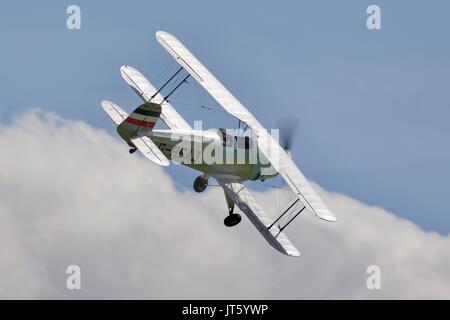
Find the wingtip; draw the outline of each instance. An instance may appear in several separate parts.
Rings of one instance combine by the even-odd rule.
[[[103,108],[104,108],[109,104],[110,104],[112,103],[108,100],[102,100],[100,103]]]
[[[164,161],[164,163],[163,161],[161,165],[165,167],[169,166],[170,164],[170,162],[168,161]]]
[[[336,222],[337,220],[337,218],[333,215],[328,215],[324,216],[319,216],[319,218],[328,222]]]
[[[297,257],[301,256],[301,254],[297,248],[291,244],[291,245],[286,246],[286,245],[281,249],[282,248],[278,248],[276,249],[285,255],[293,257]]]
[[[170,36],[172,35],[167,32],[163,31],[157,31],[155,35],[156,35],[156,38],[159,38],[165,36]]]
[[[328,209],[322,209],[324,208],[315,210],[315,213],[317,217],[323,220],[330,222],[334,222],[337,220],[335,215]]]
[[[128,65],[124,65],[120,67],[120,71],[121,73],[122,74],[128,70],[135,71],[133,70],[137,70],[136,69]]]
[[[294,251],[296,252],[288,252],[287,255],[293,257],[300,257],[301,255],[299,251]]]

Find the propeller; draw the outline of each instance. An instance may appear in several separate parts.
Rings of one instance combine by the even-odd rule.
[[[295,133],[297,129],[299,122],[298,118],[294,117],[295,118],[286,118],[279,121],[280,137],[280,145],[291,157],[291,150],[295,136]]]

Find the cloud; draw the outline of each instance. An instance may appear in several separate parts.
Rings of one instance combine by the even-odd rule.
[[[212,298],[272,298],[450,298],[450,238],[433,232],[426,232],[414,224],[380,208],[369,206],[341,194],[328,192],[316,186],[326,202],[338,215],[338,223],[325,223],[308,214],[295,221],[286,232],[302,253],[301,258],[289,258],[278,253],[268,245],[245,218],[241,224],[231,229],[224,228],[222,221],[227,212],[222,190],[212,187],[202,194],[178,188],[164,170],[139,156],[128,154],[126,145],[108,133],[83,122],[65,119],[37,110],[32,110],[13,119],[11,123],[0,125],[0,253],[0,298]],[[67,265],[78,264],[82,271],[82,291],[69,291],[65,287]],[[381,290],[368,290],[366,286],[366,268],[373,263],[381,268]],[[272,192],[255,192],[255,197],[268,209],[273,208]]]

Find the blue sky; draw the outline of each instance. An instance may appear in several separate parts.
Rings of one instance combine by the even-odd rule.
[[[449,121],[450,117],[450,27],[447,16],[450,9],[448,1],[321,1],[229,1],[225,2],[201,1],[39,1],[11,1],[3,3],[0,18],[2,75],[0,79],[0,115],[4,122],[16,114],[35,106],[58,113],[63,116],[83,120],[114,133],[113,125],[102,111],[99,104],[102,99],[110,99],[130,111],[141,102],[120,78],[119,67],[124,64],[132,65],[153,80],[173,62],[156,41],[154,35],[157,30],[167,31],[178,37],[235,95],[267,128],[277,127],[281,118],[296,117],[300,121],[293,150],[294,158],[307,176],[329,190],[347,194],[369,204],[380,206],[417,223],[426,229],[447,234],[450,230],[450,206],[447,201],[450,177]],[[173,98],[175,106],[189,122],[203,118],[209,127],[234,126],[235,122],[220,111],[205,112],[186,104],[217,106],[195,83],[183,87]],[[369,31],[366,27],[366,9],[369,4],[378,4],[382,11],[382,31]],[[82,14],[82,29],[77,31],[66,30],[66,7],[71,4],[80,5]],[[171,165],[170,172],[184,186],[189,187],[197,173]],[[155,85],[164,81],[160,76]]]

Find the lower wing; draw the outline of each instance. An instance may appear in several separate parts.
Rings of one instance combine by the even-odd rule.
[[[246,216],[247,216],[252,223],[269,244],[281,253],[291,256],[300,256],[300,252],[295,247],[286,236],[274,222],[272,218],[266,213],[250,194],[238,177],[222,176],[214,176],[214,177],[222,187],[226,193]]]

